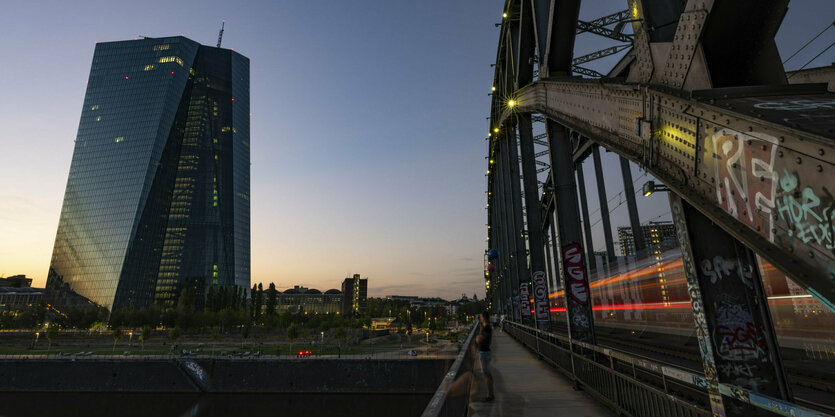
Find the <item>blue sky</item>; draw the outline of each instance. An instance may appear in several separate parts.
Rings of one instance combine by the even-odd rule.
[[[0,275],[27,274],[43,285],[49,263],[95,42],[181,34],[204,44],[215,45],[221,18],[227,20],[223,44],[251,58],[252,158],[252,282],[274,282],[280,287],[303,285],[322,289],[337,288],[346,274],[368,275],[370,295],[400,294],[453,297],[483,291],[482,262],[486,233],[485,188],[486,120],[495,51],[503,0],[218,1],[142,1],[4,1],[4,21],[0,28],[0,51],[5,61],[0,79],[0,124],[4,127],[0,142]],[[783,55],[787,57],[835,17],[832,1],[793,1],[777,41]],[[626,1],[586,1],[580,17],[589,19],[625,8]],[[832,29],[786,65],[797,68],[835,39]],[[579,36],[575,56],[612,44],[587,34]],[[825,65],[835,60],[833,49],[812,65]],[[611,65],[613,58],[590,66],[602,70]]]

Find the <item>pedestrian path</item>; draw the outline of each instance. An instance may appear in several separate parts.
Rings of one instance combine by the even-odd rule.
[[[575,391],[567,379],[546,362],[542,361],[511,337],[503,332],[495,330],[491,350],[491,367],[495,386],[495,400],[491,402],[484,402],[487,393],[483,375],[476,371],[471,396],[469,417],[557,417],[561,416],[580,417],[611,417],[616,415],[582,391]],[[480,365],[476,359],[475,369],[480,369]]]

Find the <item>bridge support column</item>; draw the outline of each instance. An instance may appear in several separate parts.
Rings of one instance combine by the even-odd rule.
[[[593,241],[591,232],[591,228],[589,220],[589,214],[587,198],[585,185],[584,174],[582,166],[577,166],[576,170],[579,192],[580,204],[584,221],[582,222],[587,245],[586,256],[589,270],[596,270],[596,260],[593,253]]]
[[[601,218],[604,231],[604,238],[607,251],[607,256],[606,260],[607,268],[616,262],[616,256],[613,239],[610,218],[609,214],[608,199],[606,192],[604,178],[600,156],[600,145],[594,145],[592,149],[595,172],[596,176]]]
[[[509,246],[508,250],[509,270],[509,287],[514,318],[530,325],[530,317],[529,298],[522,300],[520,296],[520,290],[530,292],[530,286],[521,287],[523,283],[527,283],[527,259],[523,232],[521,189],[518,154],[515,131],[512,125],[506,125],[501,134],[504,168],[503,178],[505,187],[502,193],[507,214],[507,239]],[[522,308],[522,303],[529,307]]]
[[[632,230],[636,256],[640,257],[646,246],[640,222],[636,201],[632,175],[629,161],[625,157],[619,156],[624,186],[624,191],[630,222],[630,226]]]
[[[560,260],[565,293],[569,335],[571,339],[595,344],[593,320],[587,270],[583,258],[584,253],[582,242],[579,211],[576,186],[574,176],[575,171],[568,129],[550,119],[546,119],[546,131],[548,138],[550,163],[554,182],[554,189],[556,204],[557,241],[560,248]]]
[[[496,171],[494,177],[494,183],[496,187],[491,199],[492,204],[495,205],[498,216],[497,234],[499,255],[497,259],[496,272],[499,282],[499,294],[500,300],[499,305],[502,312],[514,318],[510,285],[512,281],[511,276],[510,258],[511,252],[509,240],[510,236],[510,223],[508,219],[508,206],[506,200],[507,191],[505,149],[501,146],[495,146],[495,153],[494,158]]]
[[[670,193],[671,210],[682,252],[683,267],[685,272],[712,409],[714,416],[758,416],[762,411],[748,404],[755,394],[791,401],[791,396],[784,376],[762,282],[753,252],[679,197]]]
[[[540,211],[540,202],[537,179],[537,173],[533,140],[532,120],[529,115],[517,114],[516,118],[519,131],[519,138],[522,168],[522,177],[524,182],[528,240],[530,263],[530,276],[524,276],[532,285],[534,300],[535,320],[538,328],[542,330],[550,330],[550,309],[548,297],[549,292],[545,272],[545,265],[544,246],[542,234],[542,221]]]

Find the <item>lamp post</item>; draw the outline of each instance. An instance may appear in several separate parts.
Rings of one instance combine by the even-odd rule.
[[[658,192],[667,191],[671,190],[663,184],[657,184],[653,181],[647,181],[642,188],[643,194],[646,198],[658,190]]]

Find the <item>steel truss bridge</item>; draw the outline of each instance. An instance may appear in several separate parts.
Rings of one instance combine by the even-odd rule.
[[[826,415],[793,396],[781,359],[761,275],[766,267],[778,270],[831,311],[835,308],[835,98],[825,83],[809,84],[790,83],[773,40],[788,7],[788,0],[627,0],[627,10],[590,21],[578,21],[580,0],[506,0],[503,10],[489,121],[487,172],[488,249],[485,253],[485,280],[493,311],[505,315],[527,344],[556,343],[573,357],[596,358],[604,350],[598,345],[590,284],[592,274],[618,265],[605,188],[613,179],[603,175],[601,151],[615,152],[620,166],[606,168],[622,174],[632,252],[623,256],[640,264],[641,254],[658,258],[663,250],[675,249],[677,266],[686,281],[685,308],[692,309],[703,373],[686,376],[710,398],[703,415]],[[637,210],[632,171],[638,169],[655,178],[643,186],[644,194],[667,191],[675,241],[662,248],[647,236]],[[587,158],[593,161],[600,208],[606,252],[594,253],[588,208],[587,181],[579,164]],[[617,44],[592,54],[574,57],[575,36],[586,31]],[[626,50],[624,57],[605,75],[582,66],[586,62]],[[569,369],[577,384],[600,394],[600,390],[571,361]],[[564,314],[566,335],[552,333],[554,312]],[[640,408],[628,408],[616,398],[612,401],[624,415],[644,415]],[[658,271],[671,266],[658,264]]]

